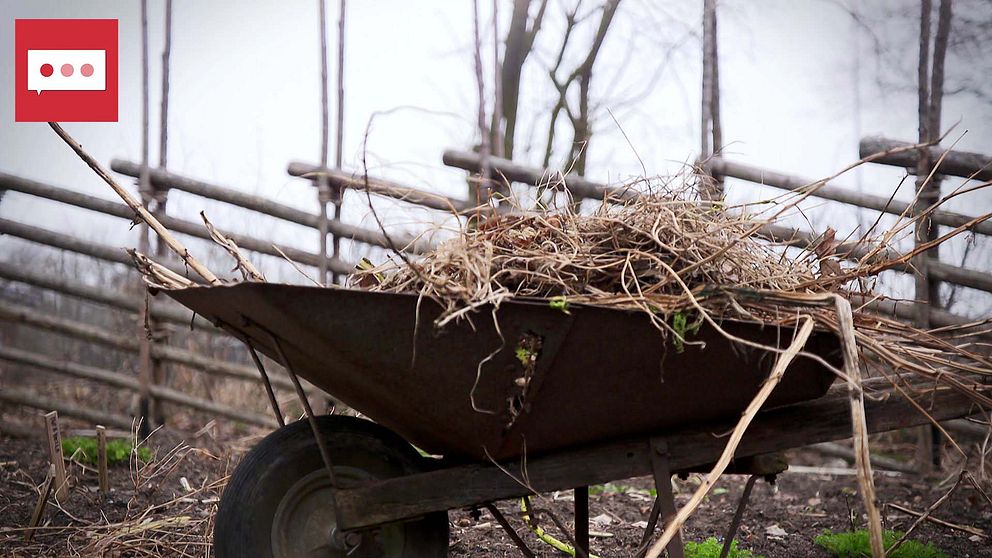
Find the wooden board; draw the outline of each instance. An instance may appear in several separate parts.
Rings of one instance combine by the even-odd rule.
[[[62,445],[62,441],[57,412],[51,411],[45,415],[46,433],[49,455],[51,463],[54,467],[54,478],[56,499],[63,502],[68,494],[68,487],[66,481],[66,475]]]
[[[503,499],[519,497],[535,492],[562,490],[651,474],[650,438],[641,438],[570,450],[526,460],[526,475],[520,462],[503,463],[499,466],[482,464],[465,465],[373,483],[357,488],[336,490],[336,499],[339,524],[346,529],[365,527],[416,517],[432,512],[476,505]],[[846,386],[820,399],[762,413],[756,418],[739,446],[736,457],[745,457],[851,437],[851,415]],[[720,424],[709,427],[658,433],[668,444],[671,469],[678,472],[713,463],[724,447],[725,439],[716,433],[727,432],[731,424]],[[925,424],[929,420],[917,411],[911,403],[897,394],[881,397],[872,396],[866,401],[867,427],[873,433]],[[975,412],[974,404],[963,394],[943,389],[917,402],[938,420],[957,418]]]

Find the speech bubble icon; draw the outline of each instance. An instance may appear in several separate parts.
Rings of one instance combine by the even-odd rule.
[[[28,90],[35,91],[40,95],[44,91],[106,91],[106,50],[82,50],[27,50]]]

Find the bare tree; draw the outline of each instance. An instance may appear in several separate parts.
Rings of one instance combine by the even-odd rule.
[[[502,125],[493,128],[502,128],[503,142],[502,153],[505,158],[512,158],[514,154],[514,141],[517,119],[521,80],[524,65],[533,49],[535,39],[542,25],[549,0],[541,0],[536,15],[531,19],[530,14],[531,0],[514,0],[514,6],[507,35],[502,63],[500,84]]]
[[[600,10],[600,17],[596,32],[585,56],[579,64],[562,79],[559,74],[570,40],[574,35],[574,30],[584,17],[579,15],[581,1],[576,4],[572,10],[566,13],[566,28],[554,66],[549,72],[549,76],[558,94],[558,98],[551,114],[544,160],[545,166],[549,165],[554,146],[558,119],[563,112],[567,115],[573,134],[568,160],[572,162],[572,170],[579,175],[585,175],[587,156],[587,149],[592,133],[590,122],[590,95],[594,66],[618,8],[621,0],[607,0]],[[573,86],[577,86],[577,107],[572,107],[573,103],[569,97]]]

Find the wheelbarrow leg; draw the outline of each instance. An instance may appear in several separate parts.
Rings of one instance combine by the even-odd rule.
[[[574,516],[575,530],[576,552],[578,556],[589,556],[589,492],[587,486],[574,488]]]
[[[535,558],[535,554],[528,548],[526,544],[512,526],[494,504],[490,503],[485,505],[485,507],[504,530],[521,552],[525,558]]]
[[[652,466],[657,495],[642,541],[638,556],[643,556],[646,552],[649,542],[654,532],[659,513],[662,518],[664,524],[674,519],[676,512],[671,480],[671,472],[669,464],[667,442],[659,438],[650,439]],[[669,558],[684,558],[684,549],[680,531],[668,545],[667,549]]]
[[[736,511],[728,531],[725,536],[725,542],[719,558],[727,558],[731,549],[733,541],[742,519],[742,517],[747,506],[751,492],[756,481],[760,475],[754,474],[749,477],[746,483]]]

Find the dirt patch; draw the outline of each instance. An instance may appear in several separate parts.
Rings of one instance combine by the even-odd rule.
[[[187,450],[181,457],[138,479],[135,469],[123,466],[111,469],[112,492],[105,498],[96,493],[97,475],[74,464],[68,468],[76,484],[62,509],[49,504],[43,525],[31,542],[24,542],[21,527],[27,525],[48,465],[43,441],[2,437],[0,445],[0,555],[16,557],[94,555],[93,551],[141,556],[180,556],[182,551],[202,557],[209,546],[212,518],[224,479],[248,443],[200,442],[206,449]],[[854,477],[788,472],[779,476],[775,488],[761,481],[756,486],[738,535],[741,547],[770,558],[806,556],[827,558],[828,554],[814,545],[811,539],[825,530],[844,531],[864,523]],[[640,522],[647,520],[652,501],[650,478],[639,478],[594,488],[590,497],[591,530],[604,534],[593,539],[593,550],[600,557],[629,557],[635,552],[641,536]],[[476,517],[467,510],[451,511],[450,557],[517,556],[513,543],[485,510]],[[686,526],[685,540],[701,541],[709,537],[722,538],[743,488],[745,477],[726,476]],[[923,478],[912,475],[878,476],[879,500],[920,511],[945,492],[951,481],[941,477]],[[935,515],[942,520],[972,526],[992,534],[992,512],[973,488],[963,485]],[[916,539],[934,544],[954,558],[992,557],[992,544],[987,540],[969,540],[969,535],[927,522],[915,532]],[[528,532],[519,519],[519,502],[500,502],[499,507],[539,556],[561,556]],[[571,493],[547,494],[535,504],[547,508],[571,527]],[[175,435],[160,433],[150,443],[161,461],[183,441]],[[904,530],[913,522],[911,517],[887,508],[885,514],[886,528]],[[695,486],[693,478],[677,481],[677,504],[685,503]],[[843,462],[822,462],[815,454],[798,452],[792,463],[843,466]],[[551,522],[543,519],[540,524],[552,537],[563,538]],[[133,529],[129,535],[121,530],[129,525]]]
[[[41,525],[30,541],[25,540],[25,531],[38,498],[38,487],[43,483],[48,469],[48,458],[44,442],[36,439],[0,438],[0,555],[13,557],[119,555],[178,555],[195,550],[200,556],[209,541],[213,514],[231,461],[218,452],[191,447],[173,435],[159,433],[147,442],[155,457],[150,465],[122,464],[109,468],[110,493],[102,496],[98,490],[98,477],[95,471],[74,462],[66,464],[71,487],[68,497],[58,503],[53,497],[46,508]]]
[[[837,532],[851,529],[852,515],[858,527],[863,528],[865,523],[854,477],[829,475],[786,473],[779,476],[774,487],[760,480],[755,487],[738,533],[739,547],[770,558],[820,557],[829,558],[829,554],[813,544],[813,538],[827,529]],[[591,530],[610,535],[592,538],[592,551],[600,557],[628,557],[635,555],[642,533],[639,523],[647,521],[652,501],[649,491],[654,485],[649,477],[608,484],[605,491],[590,496]],[[477,520],[467,511],[455,511],[448,514],[452,524],[450,557],[514,555],[515,547],[489,513],[484,511]],[[726,475],[718,483],[714,493],[689,521],[683,535],[686,541],[702,541],[711,536],[722,540],[739,500],[747,477]],[[922,512],[954,483],[938,477],[925,479],[913,475],[879,476],[877,483],[879,500]],[[992,543],[987,539],[968,540],[971,535],[925,522],[913,533],[916,540],[932,543],[953,558],[992,557]],[[940,519],[975,527],[992,534],[992,510],[971,487],[962,486],[935,515]],[[529,533],[519,518],[519,503],[501,502],[498,507],[516,527],[532,550],[540,556],[562,556]],[[572,499],[570,492],[546,496],[539,505],[549,508],[571,528]],[[887,508],[883,515],[886,529],[907,530],[912,523],[912,517]],[[695,486],[692,478],[677,482],[676,505],[685,504]],[[551,521],[541,521],[542,528],[556,538],[563,539]]]

